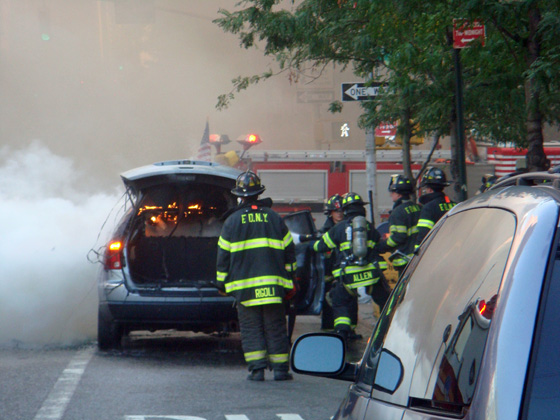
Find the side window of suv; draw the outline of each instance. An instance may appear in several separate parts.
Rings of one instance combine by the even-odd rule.
[[[402,364],[404,373],[401,384],[393,394],[373,390],[372,397],[400,405],[461,414],[467,409],[474,392],[488,332],[495,306],[500,304],[498,292],[517,224],[514,215],[504,210],[487,208],[461,212],[449,217],[432,237],[430,242],[421,255],[411,263],[392,295],[376,328],[362,368],[362,378],[365,383],[373,384],[380,349],[385,349],[398,357]]]
[[[543,289],[539,311],[539,315],[536,327],[527,386],[524,419],[537,419],[550,418],[552,414],[560,412],[560,364],[560,358],[558,357],[560,338],[560,289],[560,245],[556,252],[551,278],[547,279]]]

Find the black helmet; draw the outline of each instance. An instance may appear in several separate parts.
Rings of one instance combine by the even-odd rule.
[[[496,175],[492,174],[484,174],[481,180],[482,184],[479,190],[480,192],[484,192],[490,188],[497,182],[498,178]]]
[[[445,173],[441,169],[434,167],[429,167],[423,175],[421,180],[420,187],[427,187],[425,186],[438,188],[442,189],[450,184],[447,182]]]
[[[357,194],[352,192],[347,192],[342,198],[342,208],[344,209],[351,205],[358,205],[362,206],[366,204],[363,200],[360,195]]]
[[[234,194],[239,197],[246,197],[255,196],[260,194],[266,189],[261,183],[260,179],[254,172],[250,171],[246,171],[238,176],[236,183],[236,187],[230,191]]]
[[[342,210],[342,198],[339,194],[335,194],[329,198],[325,205],[324,212],[324,214],[328,214],[332,211]]]
[[[399,174],[391,175],[391,179],[388,188],[389,192],[395,192],[402,195],[410,195],[413,191],[413,186],[410,180],[404,176]]]

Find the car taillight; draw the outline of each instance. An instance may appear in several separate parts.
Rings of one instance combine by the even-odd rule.
[[[109,270],[112,269],[121,269],[122,267],[121,257],[122,253],[122,244],[119,240],[114,240],[109,243],[106,250],[105,257],[105,269]]]

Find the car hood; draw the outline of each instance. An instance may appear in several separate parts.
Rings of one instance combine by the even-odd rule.
[[[126,187],[137,191],[143,188],[159,184],[173,182],[193,182],[201,179],[210,177],[215,178],[221,178],[229,184],[231,180],[235,180],[241,172],[240,170],[212,162],[185,160],[174,160],[170,161],[163,161],[140,167],[122,173],[121,177]]]

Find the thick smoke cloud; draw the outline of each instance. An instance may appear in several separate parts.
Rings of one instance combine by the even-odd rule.
[[[115,189],[114,193],[100,193],[93,190],[84,174],[77,169],[72,160],[54,154],[39,141],[35,141],[26,149],[14,149],[6,147],[0,149],[0,217],[2,229],[2,242],[0,249],[0,345],[25,347],[71,345],[95,339],[96,333],[97,293],[95,276],[99,265],[88,262],[88,251],[99,242],[98,235],[108,215],[122,193]]]

